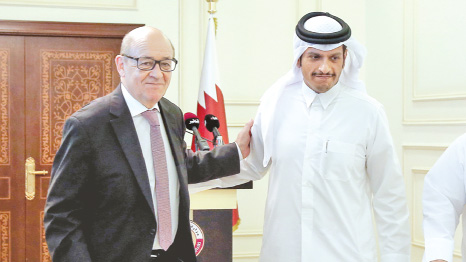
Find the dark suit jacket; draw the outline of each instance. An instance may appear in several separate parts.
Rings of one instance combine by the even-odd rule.
[[[119,86],[110,94],[92,102],[71,116],[65,123],[62,144],[55,157],[52,169],[51,180],[45,210],[44,222],[47,242],[52,259],[56,262],[72,262],[101,261],[130,262],[149,261],[157,226],[154,214],[151,193],[146,168],[135,127]],[[179,225],[175,241],[167,252],[185,262],[196,261],[189,224],[189,197],[187,184],[205,181],[215,178],[239,173],[239,158],[236,145],[232,144],[217,148],[210,152],[193,152],[187,149],[184,140],[185,127],[181,110],[165,98],[158,101],[176,166],[180,185]]]

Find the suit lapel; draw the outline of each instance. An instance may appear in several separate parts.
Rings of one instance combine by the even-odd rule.
[[[154,213],[151,191],[148,178],[148,174],[146,168],[143,155],[140,146],[138,138],[131,115],[123,96],[120,84],[113,93],[111,100],[110,111],[115,117],[114,119],[110,120],[111,124],[118,139],[121,147],[135,176],[139,186],[143,194],[153,213]]]
[[[177,136],[177,132],[178,132],[176,123],[175,114],[173,114],[168,106],[166,102],[165,104],[164,98],[159,101],[159,106],[164,124],[166,133],[169,140],[172,152],[174,156],[176,165],[179,165],[179,160],[176,155],[178,154],[175,152],[180,150],[178,149],[182,146],[179,144],[179,140]],[[174,150],[177,149],[179,150]]]
[[[173,157],[175,161],[176,166],[179,179],[182,185],[185,184],[187,185],[187,177],[182,175],[184,170],[179,169],[184,167],[184,154],[185,153],[182,149],[184,148],[182,143],[185,141],[183,141],[184,129],[183,131],[179,124],[180,119],[177,119],[177,115],[181,114],[178,112],[172,112],[172,108],[166,100],[163,97],[159,102],[159,106],[165,126],[165,130],[169,141]]]

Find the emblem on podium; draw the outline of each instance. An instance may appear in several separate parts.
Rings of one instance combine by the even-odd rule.
[[[205,242],[204,233],[199,225],[192,221],[190,221],[191,231],[192,238],[196,256],[198,256],[201,252],[204,246]]]

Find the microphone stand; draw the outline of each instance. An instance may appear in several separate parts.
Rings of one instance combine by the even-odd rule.
[[[209,151],[210,149],[206,141],[208,141],[214,143],[214,141],[208,139],[201,136],[198,137],[193,131],[187,131],[190,129],[185,130],[185,132],[194,136],[195,142],[195,151]],[[199,148],[199,145],[201,145],[201,148]]]
[[[215,136],[214,134],[214,139],[213,143],[214,147],[218,146],[219,145],[224,145],[223,137],[221,135]]]

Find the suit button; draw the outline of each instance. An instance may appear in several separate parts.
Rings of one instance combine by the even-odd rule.
[[[156,229],[151,229],[150,231],[150,235],[154,236],[156,232]]]

